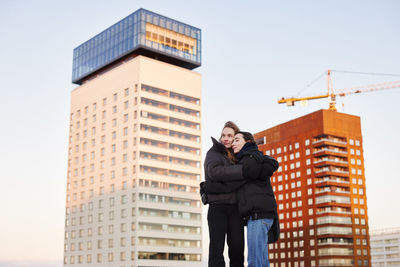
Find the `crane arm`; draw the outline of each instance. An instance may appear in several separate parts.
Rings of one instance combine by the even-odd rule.
[[[292,98],[285,98],[283,97],[278,100],[279,105],[280,104],[285,103],[289,106],[293,106],[295,102],[297,102],[305,100],[309,100],[316,99],[325,98],[329,97],[329,94],[325,94],[325,95],[312,96],[306,97],[295,98],[291,97]]]
[[[329,98],[329,109],[335,111],[337,110],[335,106],[336,102],[336,96],[344,96],[358,93],[376,91],[395,88],[400,88],[400,81],[384,82],[385,83],[372,84],[364,86],[350,88],[346,88],[338,90],[337,89],[333,90],[331,75],[332,70],[327,70],[327,93],[323,95],[312,96],[304,97],[300,97],[296,98],[296,97],[285,98],[283,97],[278,100],[279,104],[285,103],[289,106],[294,106],[296,102],[303,101],[307,102],[309,100],[324,98]],[[374,74],[372,73],[362,73],[365,74]],[[378,75],[383,75],[382,73]],[[392,74],[389,75],[393,76]]]
[[[393,81],[391,82],[387,82],[375,84],[371,84],[366,86],[362,86],[350,88],[335,90],[335,95],[342,96],[359,93],[365,92],[369,92],[382,90],[396,88],[400,88],[400,81]]]

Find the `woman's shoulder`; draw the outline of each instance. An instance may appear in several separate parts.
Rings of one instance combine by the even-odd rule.
[[[211,148],[210,148],[206,154],[205,161],[216,160],[221,160],[225,157],[225,153],[222,151]]]

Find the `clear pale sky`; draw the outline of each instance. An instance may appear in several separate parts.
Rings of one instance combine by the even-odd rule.
[[[246,1],[109,1],[97,0],[77,1],[39,1],[1,0],[0,5],[0,120],[1,124],[0,139],[0,266],[13,265],[9,261],[48,261],[61,264],[63,253],[63,243],[70,91],[75,87],[71,82],[72,49],[141,7],[184,22],[202,29],[202,67],[195,70],[203,75],[203,157],[211,144],[209,137],[218,135],[224,122],[232,119],[244,130],[257,132],[328,106],[327,99],[310,102],[308,107],[288,107],[275,103],[280,96],[310,95],[327,92],[324,78],[304,90],[306,86],[327,69],[367,72],[400,74],[400,1],[395,1]],[[399,110],[400,88],[350,96],[340,99],[338,111],[360,116],[363,134],[369,225],[371,229],[400,226],[400,176],[398,168],[400,164],[400,125]],[[387,81],[400,80],[399,76],[393,77],[357,75],[335,73],[333,77],[334,89]]]

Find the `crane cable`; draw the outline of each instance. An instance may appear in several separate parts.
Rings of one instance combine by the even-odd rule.
[[[357,74],[372,75],[383,76],[387,76],[400,77],[400,74],[394,74],[382,73],[378,73],[362,72],[347,71],[341,70],[331,70],[331,72],[347,73],[352,74]]]
[[[372,75],[381,76],[385,76],[400,77],[400,74],[395,74],[381,73],[363,72],[348,71],[342,70],[331,70],[331,72],[342,73],[355,74]],[[323,76],[327,74],[327,71],[325,71],[307,85],[297,93],[297,97],[300,97],[301,93],[302,93],[323,77]]]
[[[325,71],[321,74],[315,79],[307,85],[297,93],[297,97],[299,97],[302,92],[303,92],[310,87],[316,82],[321,79],[325,74],[326,76],[327,71]]]

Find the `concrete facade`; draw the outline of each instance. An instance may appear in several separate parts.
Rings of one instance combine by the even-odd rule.
[[[202,243],[201,222],[201,208],[198,192],[198,185],[201,178],[201,75],[190,70],[143,56],[134,55],[85,81],[71,93],[71,113],[70,124],[66,205],[64,266],[171,266],[201,266]]]
[[[400,228],[392,228],[388,229],[379,229],[370,231],[371,255],[372,267],[380,267],[387,266],[396,267],[400,267]]]

